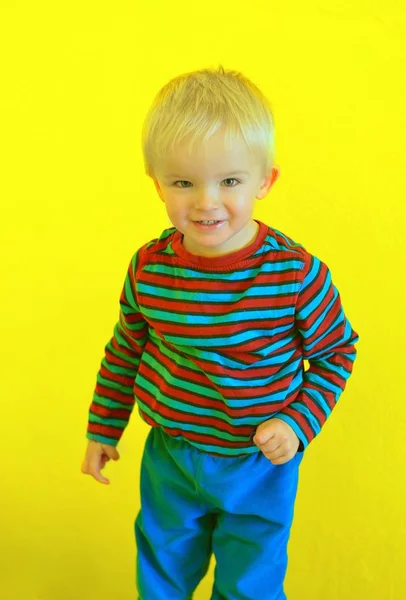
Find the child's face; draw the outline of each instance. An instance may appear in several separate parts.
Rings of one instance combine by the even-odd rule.
[[[171,157],[161,161],[157,167],[157,177],[154,182],[159,195],[165,205],[170,221],[183,235],[183,245],[187,251],[200,256],[219,256],[241,249],[254,241],[258,227],[252,217],[255,199],[264,198],[279,175],[279,168],[274,166],[269,174],[263,178],[260,165],[254,162],[244,142],[239,140],[234,141],[232,150],[227,152],[224,143],[224,134],[220,130],[192,156],[182,148],[175,157]],[[198,222],[215,220],[216,224],[203,224]]]

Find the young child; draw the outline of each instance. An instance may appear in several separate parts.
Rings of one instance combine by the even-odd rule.
[[[140,483],[141,507],[135,522],[137,553],[137,587],[140,600],[189,600],[208,569],[212,552],[216,558],[215,578],[211,600],[283,600],[288,546],[298,482],[298,471],[305,449],[321,429],[336,404],[353,369],[359,335],[350,326],[327,265],[283,233],[252,217],[255,200],[265,198],[280,174],[274,162],[274,127],[269,101],[243,74],[221,68],[184,74],[170,81],[158,94],[146,118],[143,133],[143,148],[147,175],[151,176],[173,226],[136,250],[130,261],[121,294],[119,320],[105,349],[89,414],[88,445],[81,471],[108,485],[109,481],[100,472],[108,460],[120,458],[116,448],[137,401],[140,417],[151,426],[143,452]],[[304,359],[310,362],[305,372]]]

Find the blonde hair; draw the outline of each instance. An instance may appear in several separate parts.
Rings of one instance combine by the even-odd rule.
[[[236,137],[243,138],[249,150],[263,166],[264,176],[269,173],[274,161],[274,121],[270,103],[258,87],[240,72],[225,69],[220,65],[218,69],[204,69],[180,75],[169,81],[157,94],[145,118],[142,131],[142,149],[146,174],[151,177],[155,177],[155,164],[161,158],[176,153],[176,148],[188,139],[189,143],[188,150],[192,152],[196,145],[206,141],[224,125],[226,145],[231,144]]]

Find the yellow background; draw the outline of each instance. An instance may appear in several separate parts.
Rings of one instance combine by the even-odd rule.
[[[353,374],[332,416],[306,451],[290,544],[290,559],[286,587],[289,600],[402,600],[406,597],[405,356],[405,56],[406,12],[402,1],[223,2],[207,0],[203,5],[159,0],[155,2],[8,2],[1,10],[1,225],[1,513],[0,600],[135,600],[133,521],[139,508],[138,481],[142,449],[149,428],[135,412],[119,446],[121,461],[105,467],[112,484],[106,487],[79,472],[85,449],[87,413],[103,351],[117,319],[119,294],[133,251],[170,225],[151,181],[144,175],[140,143],[142,119],[159,88],[179,73],[219,64],[242,71],[270,97],[276,121],[276,153],[282,176],[254,215],[296,240],[329,265],[350,323],[361,337]],[[214,561],[196,593],[195,600],[208,600],[211,591]]]

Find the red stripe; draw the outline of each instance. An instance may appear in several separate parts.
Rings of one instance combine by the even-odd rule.
[[[96,423],[89,423],[87,429],[89,433],[103,436],[112,438],[116,440],[119,440],[123,432],[124,431],[118,429]]]
[[[246,441],[248,442],[226,441],[208,434],[201,434],[189,431],[185,431],[177,428],[171,428],[166,426],[162,427],[169,435],[176,436],[180,435],[185,438],[204,445],[213,445],[226,448],[230,447],[239,448],[244,448],[252,446],[254,442]],[[243,429],[238,429],[238,432],[234,429],[229,432],[232,434],[241,436],[245,435],[250,439],[254,431],[255,427],[248,427]],[[140,413],[147,423],[153,426],[161,426],[160,424],[140,409]]]
[[[212,315],[230,314],[230,305],[236,306],[234,302],[230,303],[225,303],[220,300],[217,304],[214,297],[212,302],[205,302],[205,308],[202,309],[202,302],[190,302],[164,298],[158,295],[154,296],[148,296],[138,292],[138,298],[140,307],[159,309],[182,314],[183,312],[187,314],[191,313]],[[264,310],[284,308],[292,308],[296,299],[294,295],[287,295],[285,296],[274,296],[271,303],[270,298],[254,298],[246,297],[241,299],[238,303],[238,311],[251,309],[260,311]]]
[[[131,411],[126,410],[122,409],[107,408],[101,405],[99,405],[93,402],[90,408],[91,412],[101,417],[111,418],[123,420],[128,421],[131,414]]]
[[[337,339],[343,339],[344,325],[342,323],[339,327],[333,330],[327,335],[323,338],[315,345],[308,351],[304,351],[305,358],[307,359],[309,355],[319,352],[330,347],[334,347],[334,352],[338,351],[336,350]],[[310,345],[312,340],[319,336],[314,336],[305,342],[306,346]],[[320,359],[324,358],[321,355]]]
[[[306,437],[309,442],[312,440],[315,434],[309,425],[307,419],[303,417],[301,413],[293,409],[288,406],[286,406],[282,412],[287,415],[292,417],[294,421],[298,424],[301,429],[305,434]]]
[[[196,337],[208,337],[210,338],[242,334],[260,329],[270,331],[270,336],[262,335],[258,342],[262,345],[266,345],[275,339],[272,333],[273,328],[286,325],[292,320],[288,317],[284,319],[276,319],[272,322],[270,319],[261,321],[257,320],[241,323],[229,323],[222,325],[199,325],[192,323],[185,325],[181,323],[166,323],[150,319],[151,324],[157,323],[154,328],[164,334],[177,336]],[[250,342],[243,339],[241,343],[247,344],[254,343],[255,339]],[[286,330],[282,335],[286,337]]]
[[[307,338],[307,343],[310,344],[321,335],[325,335],[325,332],[330,328],[332,323],[336,320],[340,310],[340,303],[337,298],[336,301],[330,308],[327,314],[312,336]],[[301,319],[297,318],[297,322],[300,328],[305,330],[309,330],[315,322],[325,310],[326,307],[331,301],[333,294],[331,294],[328,298],[319,305],[317,307],[312,314],[305,319]]]
[[[322,426],[326,420],[327,416],[326,415],[318,403],[314,401],[308,393],[307,394],[305,389],[300,397],[301,402],[306,405],[310,412],[314,414],[317,418],[320,423],[320,426]]]
[[[134,370],[135,373],[137,368],[137,367],[114,354],[107,348],[106,347],[105,352],[106,359],[109,364],[111,364],[127,368]],[[127,349],[123,349],[123,354],[125,350],[126,350],[125,354],[127,354],[134,359],[134,357]]]
[[[325,281],[326,277],[326,267],[324,263],[320,263],[320,269],[313,280],[311,284],[307,288],[302,290],[299,295],[298,304],[298,308],[304,305],[313,297],[317,295],[317,291],[322,287]],[[306,278],[307,265],[310,271],[311,254],[309,255],[306,264],[304,271],[305,271],[305,276]]]
[[[253,353],[242,351],[235,345],[233,349],[229,349],[223,353],[230,359],[235,358],[236,365],[241,364],[242,366],[240,370],[236,367],[240,372],[245,369],[247,365],[251,365],[257,363],[259,359],[257,355]],[[226,371],[223,365],[219,364],[219,369],[215,369],[215,365],[212,361],[199,358],[197,356],[193,356],[193,363],[205,371],[213,373],[223,373],[225,372],[231,376],[235,373],[235,370],[230,369]],[[284,352],[289,352],[299,348],[299,339],[297,336],[290,344],[286,345],[283,349]],[[177,352],[176,347],[171,345],[168,341],[164,340],[161,342],[170,350]],[[263,369],[276,369],[275,373],[281,369],[281,365],[265,367]],[[257,373],[261,374],[262,370],[249,369],[249,373],[255,375]],[[145,348],[149,353],[152,342],[149,339]],[[294,352],[294,357],[297,357],[297,351]],[[244,350],[248,349],[245,345]]]
[[[126,395],[120,391],[106,387],[99,383],[96,383],[95,393],[101,397],[117,402],[131,406],[134,404],[134,400],[133,396]]]
[[[142,354],[142,348],[136,343],[134,339],[128,341],[131,348],[130,349],[125,346],[120,345],[118,341],[117,341],[115,337],[113,337],[111,341],[111,346],[120,352],[120,353],[128,355],[130,358],[134,358],[134,351],[140,355]],[[126,340],[127,342],[127,337],[123,336]]]
[[[185,269],[185,264],[184,259],[172,254],[168,255],[163,253],[159,254],[160,250],[165,250],[171,241],[171,236],[164,241],[159,248],[157,244],[153,249],[148,250],[142,258],[139,268],[139,273],[141,273],[143,267],[147,264],[152,267],[156,263],[161,266],[167,266],[172,269],[178,267]],[[259,264],[261,260],[260,255],[255,257],[248,257],[244,259],[244,268],[248,269],[254,267]],[[292,258],[292,253],[288,251],[288,252],[279,251],[278,256],[280,259],[288,257],[288,258]],[[303,249],[297,248],[297,254],[293,257],[304,260],[298,253],[303,253]],[[196,265],[186,265],[186,268],[198,270],[200,266]],[[226,269],[231,267],[225,266]]]
[[[350,347],[346,346],[344,347],[339,347],[338,349],[339,353],[329,359],[329,361],[333,364],[339,365],[343,367],[346,371],[350,372],[352,368],[353,364],[353,358],[347,358],[346,354],[354,354],[355,350],[354,346]]]
[[[134,376],[120,374],[115,372],[108,369],[102,364],[99,372],[101,376],[105,379],[109,381],[113,381],[120,384],[124,386],[132,386],[134,381]]]

